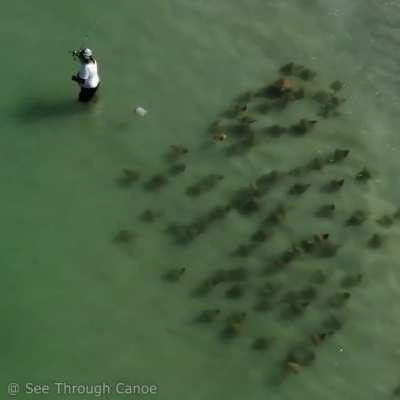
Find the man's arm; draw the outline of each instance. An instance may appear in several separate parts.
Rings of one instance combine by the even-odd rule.
[[[85,83],[85,79],[83,79],[78,75],[73,75],[72,78],[72,80],[77,82],[77,83],[81,84]]]
[[[72,79],[72,80],[77,82],[80,84],[84,84],[89,77],[90,75],[88,70],[86,69],[88,68],[83,68],[79,73],[73,76]]]

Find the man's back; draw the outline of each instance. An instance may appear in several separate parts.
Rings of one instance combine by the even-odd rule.
[[[85,81],[82,85],[82,87],[87,88],[93,88],[97,87],[100,81],[99,74],[98,76],[98,71],[97,62],[95,61],[93,62],[89,62],[85,64],[83,64],[81,69],[78,74],[80,78],[84,79]]]

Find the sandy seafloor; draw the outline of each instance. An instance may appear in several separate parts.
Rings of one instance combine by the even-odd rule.
[[[399,62],[400,6],[397,1],[369,0],[303,0],[127,1],[13,1],[1,5],[0,24],[1,71],[0,122],[0,218],[2,230],[0,245],[1,341],[1,398],[6,398],[7,382],[49,383],[57,381],[91,384],[102,382],[156,383],[160,389],[155,397],[163,400],[316,399],[376,400],[391,398],[393,389],[400,383],[400,346],[398,302],[400,294],[398,225],[386,230],[377,227],[373,219],[384,213],[393,212],[400,203],[399,178]],[[272,252],[323,228],[344,245],[336,257],[327,261],[308,257],[279,276],[287,290],[300,288],[313,269],[325,269],[331,278],[318,294],[322,297],[338,289],[338,283],[347,272],[363,273],[364,279],[339,314],[344,327],[316,350],[317,360],[310,366],[280,383],[276,377],[282,358],[291,345],[302,341],[330,310],[321,303],[294,321],[281,321],[275,312],[256,317],[252,308],[255,296],[247,292],[243,300],[225,300],[222,289],[203,299],[192,298],[189,292],[215,269],[243,266],[256,274]],[[316,132],[302,139],[261,137],[257,145],[243,156],[228,156],[224,149],[236,140],[229,136],[225,143],[212,143],[206,129],[240,92],[260,87],[276,79],[279,66],[290,61],[301,63],[318,72],[312,90],[338,79],[346,82],[341,116],[321,121]],[[245,259],[232,258],[228,254],[254,231],[259,215],[242,216],[235,212],[187,245],[177,245],[164,230],[170,222],[186,222],[229,199],[231,193],[272,169],[286,170],[338,147],[351,149],[351,158],[342,166],[311,179],[312,189],[299,200],[287,199],[285,185],[273,195],[295,206],[274,242]],[[77,90],[70,78],[77,68],[67,51],[84,43],[92,47],[99,61],[102,85],[97,103],[86,109],[75,103]],[[191,322],[201,309],[244,310],[250,314],[239,337],[227,344],[218,338],[221,321],[206,327]],[[188,146],[187,170],[157,193],[143,191],[142,182],[168,168],[165,157],[171,143]],[[331,196],[340,209],[336,220],[325,224],[311,217],[321,200],[318,184],[339,175],[347,178],[343,191]],[[287,112],[258,117],[259,128],[274,123],[289,124],[301,116],[316,117],[316,106],[306,101]],[[195,199],[187,196],[184,189],[211,172],[226,176],[218,188]],[[343,219],[360,207],[372,215],[363,229],[343,228]],[[127,189],[120,188],[116,181],[125,167],[141,171],[142,181]],[[252,339],[265,333],[277,338],[273,348],[262,354],[249,349]],[[380,251],[367,250],[363,242],[374,231],[383,232],[387,240]],[[166,270],[186,266],[187,273],[178,284],[169,284],[159,279]],[[130,229],[138,234],[133,243],[120,247],[111,240],[120,229]],[[370,168],[373,178],[366,186],[354,185],[353,174],[364,166]],[[161,209],[164,216],[150,225],[137,219],[146,208]],[[139,104],[149,110],[146,118],[136,118],[131,110]],[[45,398],[60,398],[53,392]],[[106,398],[124,398],[115,394]]]

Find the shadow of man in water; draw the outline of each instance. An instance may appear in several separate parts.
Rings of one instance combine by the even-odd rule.
[[[16,111],[16,116],[21,123],[34,123],[48,120],[54,120],[67,118],[71,116],[83,113],[87,108],[87,106],[81,104],[75,99],[68,98],[60,99],[39,98],[34,100],[35,99],[26,100],[22,106]]]

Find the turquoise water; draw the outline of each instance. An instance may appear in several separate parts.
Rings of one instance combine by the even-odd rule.
[[[274,1],[159,1],[135,2],[120,0],[117,5],[101,0],[94,2],[28,2],[17,0],[3,6],[0,20],[3,86],[0,101],[0,172],[3,184],[0,212],[3,235],[1,243],[2,359],[1,387],[5,397],[8,383],[67,381],[73,383],[124,382],[159,385],[157,396],[134,396],[167,399],[381,399],[390,398],[400,379],[398,368],[400,343],[396,304],[400,291],[400,276],[397,269],[399,226],[385,230],[376,226],[373,219],[396,209],[400,194],[398,187],[398,42],[399,4],[388,1]],[[228,156],[226,151],[236,140],[228,129],[225,143],[213,143],[207,130],[238,94],[276,80],[280,66],[290,61],[304,64],[319,73],[315,81],[305,84],[313,91],[339,78],[346,83],[341,117],[319,121],[317,130],[305,138],[259,136],[257,145],[244,155]],[[171,222],[186,223],[216,206],[228,203],[231,194],[272,169],[286,170],[305,163],[319,153],[326,154],[336,147],[352,149],[347,162],[311,177],[312,189],[298,200],[287,198],[288,183],[282,184],[263,203],[263,212],[282,199],[292,209],[271,242],[243,260],[228,255],[240,244],[246,243],[260,221],[260,215],[243,216],[234,211],[190,244],[178,245],[165,230]],[[333,259],[303,258],[296,266],[276,276],[287,290],[303,288],[314,270],[323,269],[331,278],[319,292],[321,302],[301,319],[285,321],[275,312],[259,316],[252,311],[254,292],[261,278],[257,272],[277,252],[310,234],[326,230],[344,246]],[[349,271],[365,275],[361,286],[352,290],[352,297],[339,314],[344,327],[316,349],[315,363],[281,382],[279,370],[288,348],[304,341],[329,313],[323,302]],[[77,68],[67,51],[85,43],[93,48],[99,62],[102,86],[98,101],[86,108],[76,104],[77,89],[69,79]],[[243,266],[252,272],[243,300],[225,300],[223,288],[202,299],[191,297],[192,290],[216,269]],[[209,326],[191,322],[201,310],[218,307],[225,313],[239,309],[250,312],[240,336],[227,344],[218,338],[224,318]],[[144,190],[143,181],[170,168],[166,158],[172,144],[186,145],[190,151],[183,158],[188,168],[156,193]],[[337,219],[327,223],[311,217],[314,211],[329,195],[319,193],[318,186],[338,176],[346,179],[344,190],[332,196],[339,209]],[[302,116],[317,118],[315,105],[307,99],[284,112],[258,116],[257,129],[276,123],[288,126]],[[209,173],[223,174],[225,178],[214,191],[192,199],[184,193],[187,188]],[[343,228],[342,222],[359,207],[372,215],[362,230]],[[276,337],[273,348],[262,354],[249,349],[255,337],[266,334]],[[140,171],[141,180],[127,189],[117,185],[124,167]],[[381,251],[365,250],[365,241],[376,230],[388,237]],[[160,276],[175,267],[188,268],[180,283],[165,283]],[[353,185],[352,176],[365,165],[374,177],[366,186]],[[137,233],[133,242],[122,246],[113,242],[114,235],[123,228]],[[147,208],[163,211],[154,223],[144,223],[137,217]],[[149,111],[145,118],[137,118],[132,111],[139,104]],[[59,398],[53,391],[47,398]]]

